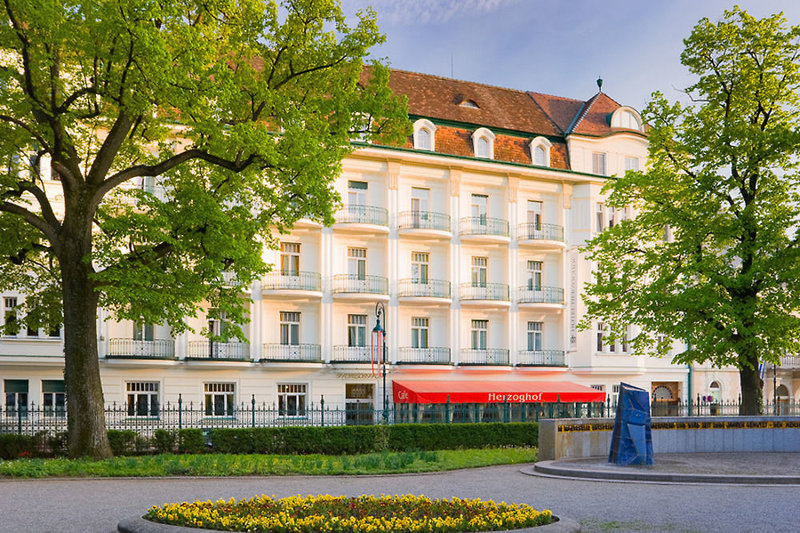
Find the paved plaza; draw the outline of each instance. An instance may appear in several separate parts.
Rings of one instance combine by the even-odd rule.
[[[482,468],[443,473],[412,475],[320,477],[312,476],[223,478],[0,480],[0,533],[79,532],[115,533],[118,519],[144,512],[149,506],[166,502],[202,499],[242,498],[264,493],[279,497],[298,494],[423,494],[433,498],[452,497],[492,499],[496,501],[527,503],[579,521],[586,532],[628,531],[633,532],[800,532],[797,506],[800,486],[671,484],[572,480],[527,475],[520,470],[530,470],[530,465]]]

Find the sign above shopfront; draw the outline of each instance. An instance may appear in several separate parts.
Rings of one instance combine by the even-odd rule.
[[[395,403],[435,404],[444,403],[546,403],[559,401],[563,403],[580,402],[605,402],[606,398],[605,392],[571,382],[535,382],[521,381],[517,382],[451,381],[393,381],[393,398]]]

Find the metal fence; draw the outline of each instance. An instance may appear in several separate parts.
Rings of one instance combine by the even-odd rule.
[[[537,421],[542,418],[613,418],[617,407],[609,401],[605,403],[512,403],[468,404],[396,404],[386,411],[355,403],[345,408],[329,408],[323,404],[280,406],[256,402],[253,397],[250,402],[223,406],[182,401],[152,406],[140,411],[140,405],[114,404],[107,407],[105,412],[107,428],[117,430],[133,430],[143,435],[151,436],[158,429],[198,428],[202,429],[298,426],[329,426],[408,423],[465,423]],[[20,408],[0,406],[0,433],[14,433],[32,435],[43,432],[54,434],[67,431],[66,411],[34,404]],[[707,416],[738,416],[739,404],[735,402],[712,403],[700,402],[656,402],[651,405],[652,416],[690,417]],[[800,416],[800,402],[782,402],[764,404],[764,414],[774,416]]]

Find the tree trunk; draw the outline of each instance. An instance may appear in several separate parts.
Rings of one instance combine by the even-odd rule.
[[[97,345],[97,317],[98,299],[89,276],[92,266],[85,260],[91,247],[91,235],[82,235],[79,230],[73,238],[68,237],[72,233],[67,231],[63,243],[64,248],[60,258],[63,284],[63,300],[65,347],[65,380],[67,403],[69,456],[74,457],[90,456],[97,458],[106,458],[112,456],[106,430],[103,392],[100,378]]]
[[[751,363],[752,368],[744,367],[740,368],[740,373],[741,401],[739,411],[739,415],[759,415],[763,414],[763,402],[761,381],[758,368],[759,364],[757,354],[752,354],[747,357],[747,361]]]

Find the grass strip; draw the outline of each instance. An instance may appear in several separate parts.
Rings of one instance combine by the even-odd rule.
[[[116,457],[103,460],[55,458],[51,459],[20,459],[0,461],[0,477],[13,478],[74,477],[145,477],[287,475],[345,475],[431,472],[507,464],[517,464],[537,461],[537,448],[488,448],[481,449],[392,452],[337,456],[313,454],[309,455],[215,454],[180,455],[166,454],[147,456]]]

